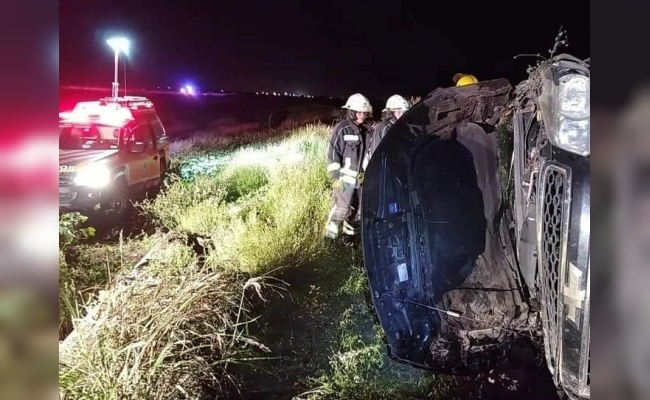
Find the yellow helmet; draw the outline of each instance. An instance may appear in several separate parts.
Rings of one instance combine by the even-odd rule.
[[[461,73],[458,73],[453,76],[453,80],[457,87],[462,86],[474,84],[478,83],[479,81],[474,75]]]

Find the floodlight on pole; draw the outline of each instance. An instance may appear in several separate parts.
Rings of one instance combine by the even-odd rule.
[[[128,54],[129,46],[129,40],[125,38],[121,37],[116,38],[112,38],[107,40],[108,45],[112,47],[114,51],[115,64],[114,79],[112,86],[112,97],[117,99],[118,95],[118,89],[119,85],[118,80],[118,68],[119,64],[118,62],[119,56],[119,52],[121,51]]]

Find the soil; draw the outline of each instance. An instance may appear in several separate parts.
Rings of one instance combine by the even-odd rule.
[[[278,276],[288,285],[289,292],[282,297],[276,296],[260,309],[263,315],[251,333],[271,349],[269,360],[254,363],[255,368],[244,367],[235,372],[240,383],[238,390],[243,399],[291,399],[313,389],[316,385],[313,379],[330,372],[329,360],[334,356],[341,334],[340,323],[346,310],[356,309],[354,327],[366,343],[372,343],[375,331],[379,324],[371,305],[367,285],[361,293],[341,293],[340,289],[346,285],[353,274],[360,274],[365,282],[365,272],[359,266],[351,266],[347,271],[323,266],[312,266],[299,269],[292,269]],[[402,398],[415,399],[428,399],[439,398],[444,392],[444,398],[457,399],[507,399],[554,400],[559,399],[549,373],[539,361],[540,356],[526,349],[518,360],[513,360],[512,367],[489,371],[477,376],[440,376],[440,386],[418,393],[404,392]],[[400,381],[415,381],[430,373],[387,358],[388,366],[383,373],[401,377]],[[351,249],[351,256],[360,260],[360,253]]]

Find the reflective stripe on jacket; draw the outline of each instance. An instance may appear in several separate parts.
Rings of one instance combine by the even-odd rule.
[[[333,129],[327,152],[327,169],[328,173],[332,179],[338,179],[340,176],[344,182],[356,184],[358,175],[361,169],[361,164],[366,148],[366,137],[367,129],[362,125],[356,125],[348,118],[339,122]]]

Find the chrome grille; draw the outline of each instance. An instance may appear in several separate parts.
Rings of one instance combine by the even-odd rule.
[[[59,175],[59,186],[68,186],[72,184],[73,178],[73,174],[68,172],[60,172]]]
[[[568,171],[559,165],[552,163],[547,163],[542,167],[539,181],[538,204],[538,232],[540,268],[539,282],[543,299],[542,317],[545,345],[549,367],[553,373],[558,368],[559,360],[559,344],[561,340],[562,312],[563,306],[560,296],[560,290],[563,284],[562,272],[564,268],[568,227],[568,201],[570,197],[570,179]]]
[[[75,200],[77,196],[77,193],[75,192],[61,193],[60,191],[59,196],[59,201],[67,202],[70,201]]]

